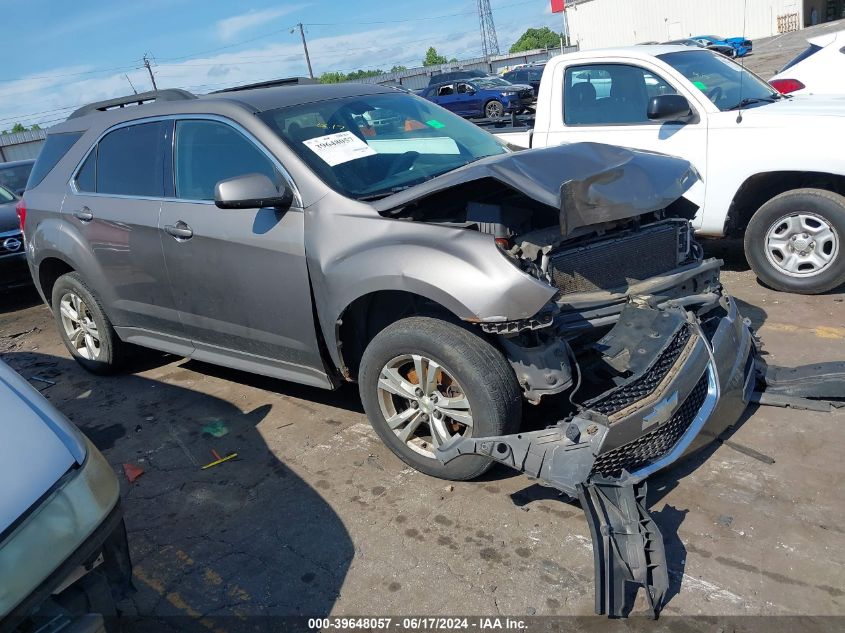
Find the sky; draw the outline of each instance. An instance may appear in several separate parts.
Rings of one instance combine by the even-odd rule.
[[[130,81],[139,93],[153,88],[141,59],[150,57],[158,88],[181,88],[200,93],[240,84],[292,76],[308,76],[298,30],[290,32],[296,23],[303,23],[314,73],[406,66],[420,66],[427,47],[434,46],[441,55],[462,59],[482,55],[475,0],[427,0],[423,2],[401,2],[385,0],[304,0],[295,2],[198,0],[85,0],[73,3],[56,0],[0,0],[5,23],[16,27],[4,31],[5,62],[0,73],[0,130],[8,129],[16,122],[45,127],[65,119],[75,106],[131,93]],[[491,0],[500,49],[503,53],[529,27],[549,26],[556,31],[561,31],[561,15],[551,14],[549,0]]]

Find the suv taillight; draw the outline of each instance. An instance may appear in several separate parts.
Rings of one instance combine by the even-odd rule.
[[[25,226],[27,209],[25,202],[22,198],[16,205],[16,212],[19,219],[20,228],[22,233],[23,233]]]
[[[771,85],[782,94],[788,94],[805,88],[805,85],[801,82],[795,79],[778,79],[770,81]]]

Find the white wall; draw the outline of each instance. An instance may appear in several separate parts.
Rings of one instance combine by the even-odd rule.
[[[581,0],[573,7],[573,2],[567,2],[567,14],[572,42],[579,44],[581,49],[628,45],[649,41],[663,41],[698,35],[715,35],[730,37],[743,35],[743,23],[745,23],[745,36],[754,39],[777,34],[777,15],[799,12],[799,23],[803,24],[801,0],[714,0]]]

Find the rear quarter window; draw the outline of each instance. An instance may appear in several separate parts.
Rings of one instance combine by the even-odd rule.
[[[41,183],[48,173],[50,173],[60,160],[81,137],[83,132],[73,132],[71,133],[61,133],[48,135],[47,139],[41,150],[29,176],[26,186],[27,189],[32,189]]]
[[[803,61],[823,49],[822,47],[815,45],[811,45],[790,61],[782,68],[777,72],[781,73]]]

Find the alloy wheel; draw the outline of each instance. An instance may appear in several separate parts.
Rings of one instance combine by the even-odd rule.
[[[60,315],[65,334],[78,355],[89,360],[95,360],[99,357],[101,349],[100,338],[97,326],[89,308],[82,298],[72,292],[67,292],[60,298]]]
[[[394,357],[381,369],[378,385],[378,393],[381,412],[389,427],[403,443],[416,452],[426,457],[434,458],[434,450],[456,435],[471,437],[473,428],[473,420],[469,402],[462,388],[456,379],[436,361],[417,354],[408,354]]]

